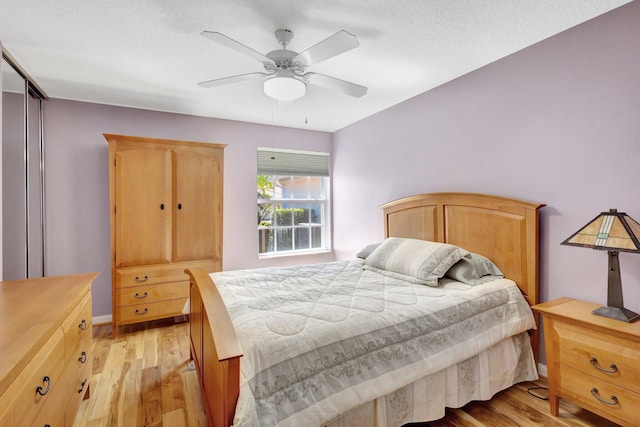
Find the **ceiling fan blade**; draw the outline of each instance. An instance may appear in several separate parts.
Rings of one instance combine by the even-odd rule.
[[[355,35],[349,33],[346,31],[342,30],[298,54],[295,60],[306,66],[312,65],[335,56],[359,46],[359,43]]]
[[[254,73],[250,73],[211,80],[207,81],[199,82],[198,86],[205,88],[208,88],[223,85],[234,83],[242,81],[249,80],[266,77],[268,74],[264,73],[256,72]]]
[[[311,72],[304,75],[310,84],[339,91],[350,96],[356,97],[358,98],[363,96],[367,93],[368,89],[367,87],[359,85],[339,79],[321,74]]]
[[[226,47],[248,56],[260,62],[265,63],[272,63],[273,61],[267,57],[251,48],[223,34],[218,32],[202,31],[201,35]]]

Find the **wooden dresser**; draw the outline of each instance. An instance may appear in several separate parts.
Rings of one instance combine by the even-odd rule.
[[[552,415],[558,416],[559,398],[567,399],[584,408],[622,425],[633,426],[640,426],[640,322],[626,323],[591,314],[599,305],[568,298],[561,298],[534,306],[534,310],[541,313],[543,318],[548,374],[550,409]]]
[[[112,267],[112,335],[116,336],[118,326],[174,316],[183,314],[189,294],[189,277],[183,272],[187,268],[198,268],[209,272],[220,271],[222,267],[223,157],[225,145],[105,134],[109,145]]]
[[[92,334],[91,283],[97,277],[97,273],[0,282],[0,426],[72,426],[82,399],[88,396],[91,371],[91,346]]]

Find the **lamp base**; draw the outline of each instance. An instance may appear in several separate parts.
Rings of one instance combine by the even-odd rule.
[[[593,314],[629,323],[634,321],[640,318],[640,314],[634,312],[625,308],[612,307],[608,306],[604,306],[599,308],[592,311],[592,315]]]

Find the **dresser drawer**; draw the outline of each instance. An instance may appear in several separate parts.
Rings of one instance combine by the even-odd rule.
[[[141,322],[173,316],[178,316],[184,314],[182,311],[188,298],[180,298],[177,299],[137,305],[118,307],[118,314],[119,324],[124,324]]]
[[[59,399],[51,400],[45,403],[45,404],[31,424],[31,426],[36,427],[50,426],[51,427],[65,427],[65,414],[63,408],[67,401],[62,401]]]
[[[9,426],[30,425],[38,413],[57,391],[57,386],[63,372],[65,360],[64,337],[62,329],[58,327],[52,335],[2,396],[0,400],[0,408],[8,407],[7,411],[0,417],[0,426]]]
[[[180,298],[188,298],[189,284],[188,280],[182,282],[161,283],[159,284],[133,287],[129,287],[116,289],[116,300],[118,306],[124,306],[144,304]]]
[[[82,300],[81,302],[62,324],[62,327],[64,332],[66,361],[67,360],[72,357],[75,350],[81,340],[86,336],[91,337],[92,323],[92,316],[91,295],[89,292]]]
[[[69,372],[68,376],[65,375],[65,394],[69,397],[67,401],[65,413],[69,415],[65,421],[65,425],[68,427],[73,427],[74,420],[83,399],[88,390],[91,379],[91,363],[88,361],[78,369],[76,366],[70,364],[67,368]]]
[[[618,384],[624,384],[625,388],[640,394],[640,370],[638,366],[640,359],[640,343],[620,338],[601,332],[575,326],[570,324],[558,322],[555,327],[559,340],[559,360],[561,364],[595,377]]]
[[[83,369],[87,366],[91,366],[92,364],[91,354],[92,338],[89,334],[85,334],[82,338],[77,347],[73,351],[70,359],[67,363],[67,367],[73,368],[77,372]]]
[[[640,426],[640,395],[617,385],[565,367],[560,368],[560,387],[563,397],[569,398],[585,408],[618,422],[633,425]]]

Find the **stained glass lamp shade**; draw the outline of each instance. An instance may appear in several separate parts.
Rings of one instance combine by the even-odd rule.
[[[626,322],[632,322],[638,319],[640,315],[624,307],[619,262],[619,251],[640,253],[640,224],[631,218],[625,213],[619,212],[614,208],[608,212],[603,212],[563,242],[562,245],[578,246],[600,250],[607,250],[609,255],[608,287],[607,306],[598,308],[592,312],[594,314]]]

